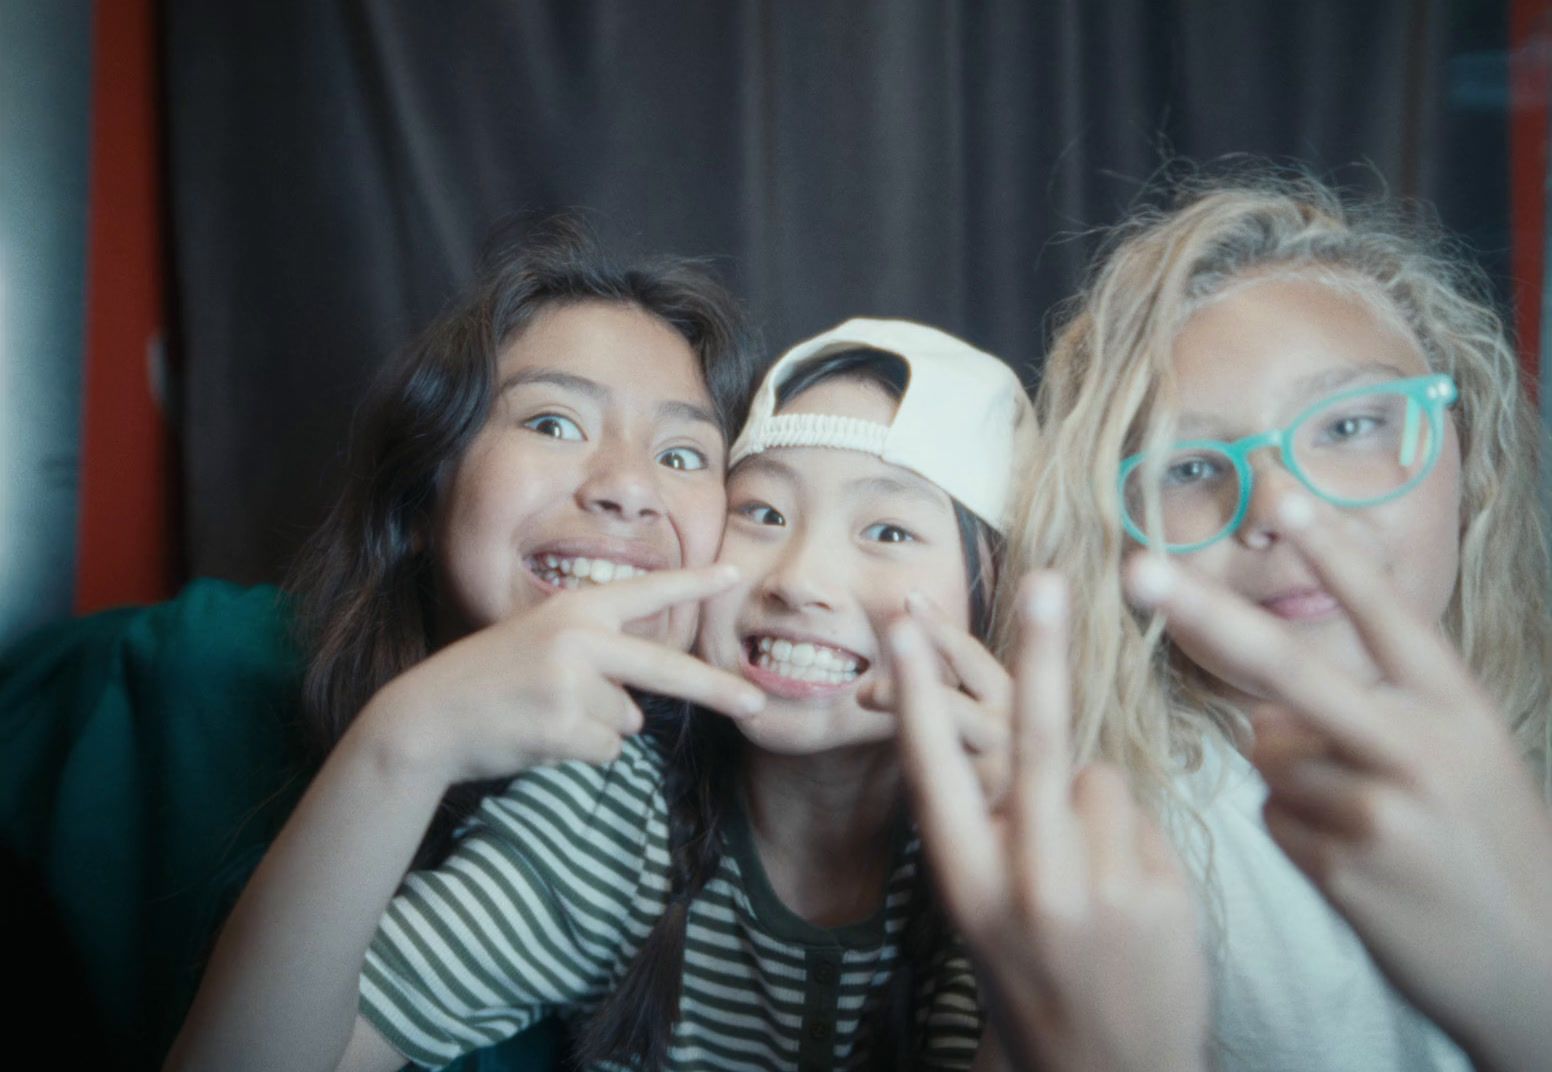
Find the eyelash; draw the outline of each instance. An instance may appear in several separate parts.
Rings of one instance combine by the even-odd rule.
[[[579,426],[571,419],[558,414],[544,413],[530,418],[522,422],[522,426],[548,438],[558,439],[564,441],[581,441],[584,437]],[[575,436],[570,437],[563,435],[557,436],[541,430],[545,424],[553,424],[558,425],[562,423],[568,425],[576,432]]]
[[[918,542],[918,537],[909,530],[900,525],[884,522],[877,522],[862,530],[862,538],[881,543],[905,543]],[[735,512],[747,518],[756,525],[776,527],[784,527],[787,521],[776,509],[763,502],[753,502],[737,507]],[[882,539],[884,532],[899,533],[900,539]],[[767,515],[775,520],[762,520],[762,515]],[[877,536],[870,537],[869,533],[879,532]]]
[[[868,534],[881,529],[880,537],[872,537],[876,542],[885,543],[898,543],[917,542],[917,537],[909,530],[895,524],[884,522],[879,522],[865,528],[862,534],[864,538],[869,538]],[[881,539],[882,531],[888,531],[899,533],[902,538],[898,539]]]
[[[703,470],[709,468],[709,460],[703,452],[693,448],[681,446],[667,449],[660,453],[657,457],[658,462],[668,468],[678,471],[690,472]],[[691,456],[698,464],[676,466],[667,463],[664,459],[679,454]]]
[[[773,507],[763,502],[749,502],[736,507],[734,512],[759,526],[784,527],[787,520]],[[762,520],[759,515],[764,512],[775,518],[774,522]]]
[[[586,437],[573,419],[555,413],[542,413],[521,422],[523,427],[545,437],[567,442],[583,441]],[[656,456],[656,460],[665,467],[676,471],[693,472],[708,469],[710,464],[706,454],[698,449],[686,446],[667,448]],[[555,435],[544,429],[548,425],[557,427],[568,426],[576,435]],[[684,456],[695,464],[674,465],[665,460],[675,456]]]

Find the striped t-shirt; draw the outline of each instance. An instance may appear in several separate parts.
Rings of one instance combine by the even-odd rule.
[[[665,909],[670,883],[662,751],[647,739],[633,738],[611,765],[568,763],[527,771],[485,804],[449,859],[433,871],[412,873],[394,898],[370,947],[361,981],[361,1012],[406,1058],[422,1066],[439,1067],[468,1051],[500,1041],[552,1012],[579,1021],[615,988],[653,924]],[[821,1069],[853,1067],[862,1055],[858,1015],[870,993],[886,984],[897,955],[919,851],[916,838],[903,839],[881,911],[862,923],[831,929],[815,927],[783,907],[769,884],[741,813],[732,814],[721,864],[689,909],[680,1018],[673,1028],[669,1064],[674,1069]],[[926,983],[926,1058],[935,1068],[969,1068],[982,1025],[970,966],[961,954],[947,957]]]

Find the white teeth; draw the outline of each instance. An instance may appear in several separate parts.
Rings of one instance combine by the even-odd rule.
[[[784,638],[758,637],[754,644],[755,666],[794,680],[840,685],[855,681],[861,672],[862,661],[842,652],[808,642],[794,643]]]
[[[834,685],[846,684],[856,680],[860,673],[854,668],[847,670],[826,669],[815,666],[800,667],[792,663],[775,660],[771,655],[762,653],[757,658],[756,665],[763,669],[793,680]]]
[[[558,587],[579,588],[583,579],[597,585],[629,579],[650,571],[626,563],[603,559],[590,559],[580,556],[572,558],[547,553],[530,559],[530,568],[545,582]]]

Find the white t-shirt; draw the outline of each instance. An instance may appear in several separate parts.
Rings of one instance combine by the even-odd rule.
[[[1356,1072],[1458,1072],[1473,1068],[1465,1054],[1388,983],[1354,931],[1272,841],[1260,813],[1268,790],[1248,761],[1225,742],[1209,743],[1202,769],[1187,778],[1214,846],[1209,891],[1217,899],[1221,933],[1204,923],[1215,986],[1215,1066],[1220,1070]]]

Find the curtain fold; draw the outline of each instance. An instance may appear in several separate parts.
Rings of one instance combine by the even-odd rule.
[[[333,495],[349,415],[372,371],[470,277],[489,228],[513,214],[585,206],[608,239],[627,249],[713,255],[755,313],[773,350],[854,314],[909,316],[962,334],[1036,378],[1052,306],[1077,288],[1103,227],[1117,219],[1166,160],[1241,152],[1299,161],[1338,180],[1441,201],[1447,224],[1492,229],[1504,220],[1503,160],[1491,143],[1465,160],[1447,122],[1447,64],[1491,18],[1464,20],[1443,0],[1284,3],[1267,0],[982,0],[732,0],[711,4],[595,0],[229,4],[168,0],[166,16],[172,231],[181,330],[189,572],[249,581],[275,578]]]

